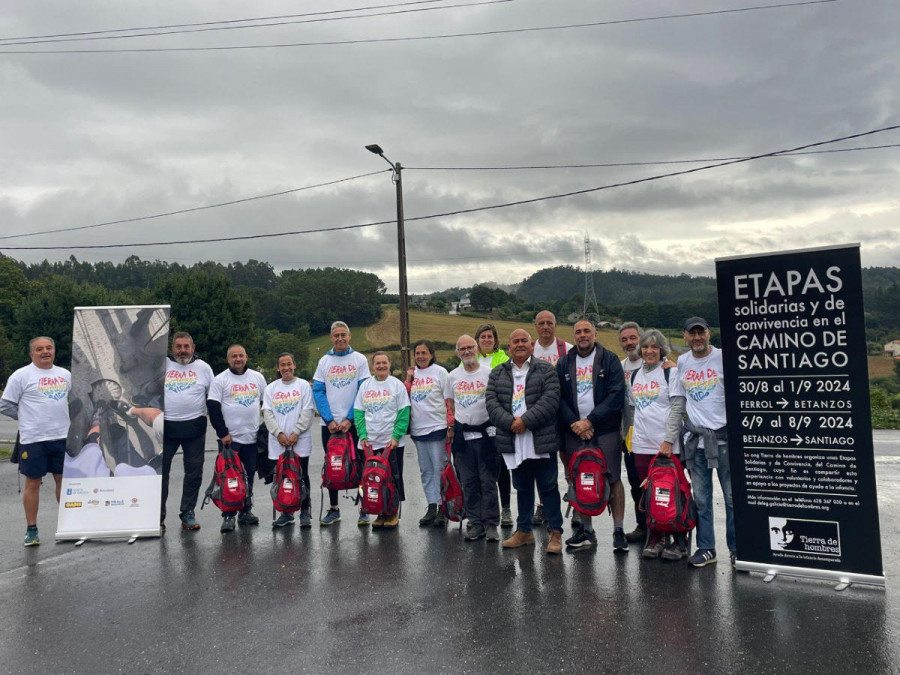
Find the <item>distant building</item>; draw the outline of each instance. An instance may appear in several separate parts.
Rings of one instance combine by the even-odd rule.
[[[890,356],[896,358],[900,358],[900,340],[893,340],[893,341],[884,345],[884,356]]]
[[[457,304],[457,311],[459,312],[466,311],[471,309],[471,302],[469,294],[465,294]]]

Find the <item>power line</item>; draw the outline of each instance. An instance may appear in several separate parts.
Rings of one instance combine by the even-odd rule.
[[[839,0],[805,0],[800,2],[793,2],[719,10],[655,16],[561,25],[532,27],[422,36],[410,36],[391,38],[375,38],[311,42],[195,47],[84,49],[60,50],[1,50],[0,54],[69,54],[116,53],[189,52],[285,48],[298,47],[331,46],[435,40],[465,37],[477,37],[594,27],[663,20],[691,18],[763,10],[788,8],[837,2]]]
[[[467,209],[415,217],[406,218],[406,222],[420,221],[499,209],[582,195],[615,188],[635,185],[668,178],[690,174],[798,151],[900,129],[900,124],[791,148],[713,164],[611,184],[562,193]],[[354,230],[396,222],[389,220],[304,230],[213,238],[172,241],[142,242],[119,244],[106,244],[30,247],[2,247],[6,250],[75,250],[143,247],[242,241],[308,234]]]
[[[289,25],[308,24],[397,15],[412,13],[479,6],[511,2],[515,0],[482,0],[461,4],[426,7],[378,12],[346,16],[333,16],[280,21],[276,22],[196,28],[189,28],[156,32],[135,33],[123,35],[100,35],[80,37],[66,37],[30,40],[14,42],[1,42],[2,46],[11,46],[88,41],[116,40],[140,37],[151,37],[190,33],[196,33],[253,28],[278,27]],[[398,3],[395,7],[402,6],[406,4],[422,4],[420,3]],[[312,14],[329,14],[334,12],[321,12]]]
[[[111,225],[143,221],[227,206],[285,195],[307,190],[324,187],[384,173],[391,171],[391,169],[384,169],[363,174],[318,184],[261,195],[201,206],[150,215],[110,221],[94,224],[11,235],[0,236],[0,240],[4,240],[48,234],[52,234],[90,229]]]
[[[674,160],[662,160],[638,162],[601,163],[587,164],[549,165],[499,166],[467,167],[426,167],[404,166],[403,169],[409,171],[415,170],[422,171],[499,171],[569,169],[594,168],[629,167],[637,166],[670,165],[738,160],[748,158],[744,157],[731,157],[696,159]],[[900,144],[884,144],[886,145],[866,146],[851,148],[796,152],[782,154],[775,157],[785,157],[805,155],[840,153],[891,148],[900,147]]]

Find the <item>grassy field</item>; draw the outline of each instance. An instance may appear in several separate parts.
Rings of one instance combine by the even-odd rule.
[[[874,377],[879,377],[894,375],[894,367],[895,359],[888,356],[868,356],[868,371],[870,379]]]
[[[410,333],[411,343],[422,338],[454,344],[459,336],[465,333],[473,334],[483,321],[475,318],[410,310]],[[351,344],[357,351],[368,352],[399,343],[399,311],[392,307],[385,307],[382,319],[377,323],[366,328],[351,326]],[[331,346],[329,335],[314,337],[310,342],[309,372],[312,373],[318,360]],[[501,343],[505,345],[511,332],[517,328],[524,328],[535,338],[536,334],[533,324],[508,321],[494,321]],[[616,331],[600,330],[597,339],[606,347],[618,354],[619,350]],[[572,326],[558,326],[558,337],[572,342]],[[437,350],[437,361],[444,361],[454,354],[453,350]],[[399,350],[390,351],[395,363],[399,363]]]

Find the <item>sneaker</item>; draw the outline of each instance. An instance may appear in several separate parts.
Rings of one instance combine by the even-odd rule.
[[[305,529],[311,527],[311,513],[307,508],[301,511],[299,519],[299,526]]]
[[[358,523],[357,521],[358,526],[362,527],[370,525],[370,520],[369,515],[360,510],[358,518]]]
[[[580,536],[585,530],[577,523],[573,530],[573,536],[565,541],[565,545],[568,546],[573,545],[574,542],[580,541]]]
[[[469,524],[466,530],[465,541],[470,542],[475,541],[484,537],[486,533],[484,527],[480,525]]]
[[[384,527],[387,518],[383,515],[379,515],[372,524],[372,529],[380,529]]]
[[[679,543],[673,542],[662,551],[661,558],[665,560],[677,561],[687,557],[687,550],[677,544]]]
[[[341,519],[340,510],[337,508],[327,510],[325,516],[321,518],[319,522],[321,526],[329,526],[340,521]]]
[[[222,524],[220,528],[220,533],[226,533],[231,532],[235,530],[235,515],[228,515],[223,518]]]
[[[557,530],[552,530],[550,533],[550,538],[545,553],[548,555],[557,555],[562,553],[562,547],[561,532]]]
[[[642,552],[642,557],[649,559],[659,558],[664,551],[665,547],[665,539],[658,534],[652,532]]]
[[[399,524],[399,514],[394,514],[393,516],[385,517],[383,524],[383,529],[396,529]]]
[[[254,514],[250,511],[240,513],[237,520],[241,526],[250,526],[259,524],[259,518]]]
[[[439,508],[437,512],[436,516],[433,522],[433,527],[446,527],[448,521],[442,509]]]
[[[642,543],[646,541],[647,535],[647,531],[639,526],[637,526],[632,532],[626,533],[625,538],[628,543]]]
[[[535,538],[532,532],[525,533],[519,530],[516,530],[511,537],[503,541],[501,545],[504,548],[517,548],[535,544]]]
[[[272,524],[272,528],[282,528],[289,525],[292,525],[294,521],[293,515],[286,513],[282,513]]]
[[[420,517],[419,524],[420,527],[427,527],[433,525],[435,518],[437,517],[438,509],[436,504],[428,504],[427,509],[425,513],[421,519]]]
[[[596,546],[597,544],[596,534],[593,532],[588,532],[584,529],[580,529],[575,533],[576,534],[565,541],[567,548],[570,552],[582,549],[588,549]]]
[[[194,511],[188,511],[181,515],[181,524],[183,529],[190,531],[195,531],[200,529],[200,524],[196,521]]]
[[[622,528],[616,528],[613,533],[613,550],[616,552],[628,552],[628,543],[626,539],[625,534]]]
[[[536,508],[533,518],[533,526],[540,526],[546,524],[546,517],[544,513],[543,505],[539,503]]]
[[[691,556],[688,562],[688,566],[700,568],[707,565],[717,563],[715,550],[705,549],[700,549]]]
[[[496,542],[500,541],[500,537],[499,532],[497,526],[488,526],[485,530],[485,536],[487,541],[492,542]]]
[[[32,546],[36,546],[40,544],[37,526],[27,526],[24,542],[24,546],[28,547]]]
[[[503,527],[512,527],[514,524],[510,507],[501,508],[500,525]]]

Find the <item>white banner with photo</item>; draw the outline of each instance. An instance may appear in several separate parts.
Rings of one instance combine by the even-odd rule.
[[[75,307],[72,349],[72,387],[69,400],[71,425],[68,437],[56,536],[57,540],[111,537],[160,536],[160,516],[165,359],[168,339],[169,306],[124,306],[120,307]]]

